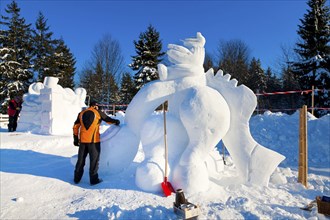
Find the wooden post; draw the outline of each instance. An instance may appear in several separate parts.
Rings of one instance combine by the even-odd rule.
[[[298,182],[302,183],[306,188],[307,186],[307,180],[308,162],[307,157],[308,152],[307,141],[307,107],[305,104],[300,110],[299,132],[299,153]]]
[[[312,87],[312,112],[311,112],[313,116],[314,114],[314,84]]]

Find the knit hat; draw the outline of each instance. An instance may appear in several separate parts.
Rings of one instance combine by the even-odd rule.
[[[93,100],[90,102],[90,106],[98,106],[98,105],[97,101]]]

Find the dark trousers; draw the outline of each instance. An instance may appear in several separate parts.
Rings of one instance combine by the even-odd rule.
[[[78,159],[75,167],[74,176],[74,180],[76,183],[80,182],[84,172],[85,161],[88,154],[89,154],[90,160],[90,170],[89,168],[90,183],[93,184],[97,183],[99,179],[98,178],[99,156],[100,158],[100,143],[80,143],[79,149],[78,152]]]
[[[9,132],[11,132],[16,131],[17,125],[18,116],[14,115],[16,116],[9,116],[8,131]]]

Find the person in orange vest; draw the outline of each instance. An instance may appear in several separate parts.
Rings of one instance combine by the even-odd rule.
[[[10,100],[8,106],[7,111],[8,117],[9,115],[8,132],[12,132],[16,131],[17,126],[17,122],[18,118],[21,108],[21,99],[19,96],[15,96],[14,98]]]
[[[75,167],[74,176],[74,181],[77,185],[79,183],[83,175],[86,157],[89,153],[90,161],[90,168],[89,170],[90,184],[94,185],[102,182],[102,179],[99,179],[98,175],[98,171],[100,152],[100,138],[99,127],[102,120],[110,124],[114,124],[118,126],[121,122],[117,119],[113,119],[100,110],[96,101],[91,101],[90,107],[80,112],[74,124],[73,129],[74,145],[79,146],[78,155],[78,159]]]

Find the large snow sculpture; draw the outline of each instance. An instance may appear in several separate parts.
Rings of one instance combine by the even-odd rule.
[[[222,139],[231,155],[239,173],[242,181],[260,185],[267,185],[271,174],[285,157],[260,145],[251,136],[248,123],[256,105],[256,98],[252,91],[243,85],[237,87],[237,80],[230,80],[230,75],[223,75],[220,70],[215,76],[212,69],[205,74],[203,68],[205,52],[204,48],[205,40],[201,33],[197,33],[196,38],[190,38],[183,40],[184,46],[169,44],[167,54],[169,60],[173,65],[167,67],[161,63],[158,67],[160,79],[147,84],[138,92],[129,105],[126,112],[125,123],[119,128],[113,126],[102,135],[102,151],[100,167],[111,172],[117,172],[128,166],[135,156],[140,140],[146,157],[136,170],[136,184],[142,189],[148,191],[161,191],[160,184],[163,180],[165,162],[164,156],[163,128],[161,115],[152,115],[155,108],[168,100],[168,136],[169,158],[168,164],[169,168],[169,179],[175,188],[182,188],[188,193],[204,191],[208,189],[210,176],[215,177],[221,169],[220,156],[215,149],[216,144]]]
[[[74,91],[69,88],[64,88],[56,83],[58,83],[59,79],[55,77],[45,77],[44,82],[40,82],[34,83],[29,86],[28,93],[24,94],[23,99],[24,100],[18,123],[17,131],[27,131],[35,133],[57,135],[63,135],[72,134],[72,126],[79,112],[86,106],[84,102],[86,98],[86,90],[82,88],[78,88]]]

